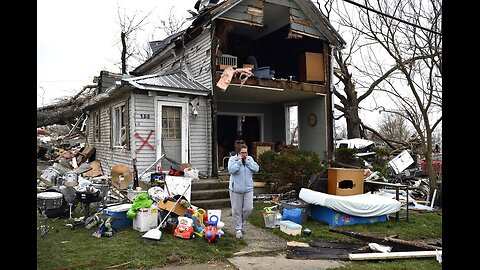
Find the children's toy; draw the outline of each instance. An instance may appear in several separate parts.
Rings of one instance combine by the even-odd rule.
[[[205,226],[203,222],[203,218],[198,217],[197,215],[193,215],[192,217],[194,229],[195,233],[201,237],[203,237],[203,232],[205,228]]]
[[[208,215],[206,211],[204,209],[200,208],[199,208],[196,213],[195,215],[200,218],[203,222],[205,224],[209,222],[208,219]]]
[[[203,234],[206,240],[210,243],[218,241],[218,240],[222,235],[223,237],[223,231],[222,231],[217,228],[218,220],[218,216],[214,215],[213,214],[210,218],[209,224],[206,228],[205,226],[204,232]]]
[[[102,236],[111,237],[113,234],[113,229],[111,225],[112,218],[107,218],[106,220],[102,219],[101,219],[97,222],[99,223],[98,230],[93,233],[92,235],[98,238],[99,238]]]
[[[158,228],[151,229],[145,233],[142,237],[148,239],[156,240],[160,240],[162,234],[160,230],[160,228],[165,224],[163,224],[172,211],[178,203],[180,201],[181,197],[177,199],[177,200],[173,206],[164,218],[157,227]],[[182,196],[185,194],[190,187],[190,183],[186,188],[182,194]]]
[[[191,218],[185,217],[178,217],[178,224],[175,230],[174,231],[174,236],[179,238],[186,239],[191,239],[195,237],[193,225],[193,221]]]

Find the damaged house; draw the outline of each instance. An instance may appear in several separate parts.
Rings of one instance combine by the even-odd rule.
[[[272,145],[277,142],[294,143],[301,149],[314,151],[324,158],[333,152],[332,79],[332,49],[341,48],[346,44],[326,18],[310,0],[227,0],[223,1],[212,1],[206,6],[200,5],[197,15],[188,28],[163,40],[150,42],[154,55],[127,75],[120,75],[101,71],[96,94],[84,104],[83,109],[89,113],[87,136],[89,144],[96,148],[96,157],[101,160],[103,168],[109,168],[120,163],[131,166],[134,158],[139,172],[146,169],[163,154],[179,163],[189,163],[205,175],[215,176],[234,147],[234,140],[243,139],[249,146],[250,152],[255,154],[254,145]],[[232,70],[250,68],[252,73],[243,78],[236,74],[227,81],[225,90],[217,86],[223,73]],[[290,125],[292,119],[296,119],[295,136]],[[170,165],[167,160],[162,159],[162,166],[168,169]]]

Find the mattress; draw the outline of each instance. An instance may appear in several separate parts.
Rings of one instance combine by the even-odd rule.
[[[394,199],[383,196],[370,193],[346,196],[333,195],[304,188],[302,188],[299,194],[299,198],[310,204],[323,206],[349,215],[361,217],[370,217],[390,214],[398,212],[401,207],[401,203]]]

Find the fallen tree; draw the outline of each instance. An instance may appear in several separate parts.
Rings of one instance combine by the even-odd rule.
[[[84,86],[82,90],[70,99],[58,102],[58,103],[42,107],[37,109],[37,127],[42,127],[56,124],[61,125],[67,125],[71,128],[73,125],[82,114],[81,107],[86,97],[81,95],[88,89],[92,89],[96,88],[96,85],[88,85]]]

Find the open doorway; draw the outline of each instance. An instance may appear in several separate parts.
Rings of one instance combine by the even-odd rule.
[[[228,157],[235,152],[234,144],[236,140],[244,140],[250,150],[253,142],[261,141],[261,116],[241,115],[218,115],[217,120],[218,163],[218,167],[226,167],[224,157]]]
[[[299,142],[298,138],[299,138],[298,112],[298,105],[296,104],[289,104],[285,106],[286,110],[285,111],[286,115],[285,120],[286,118],[286,127],[288,127],[286,130],[286,143],[287,145],[291,144],[297,146],[298,146]]]

